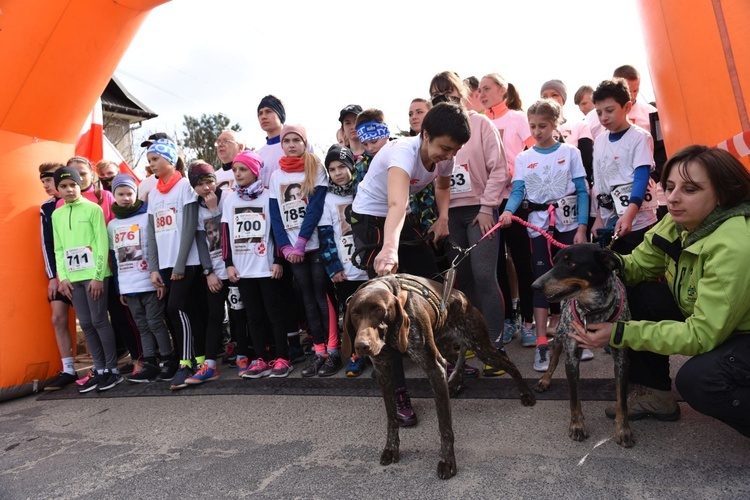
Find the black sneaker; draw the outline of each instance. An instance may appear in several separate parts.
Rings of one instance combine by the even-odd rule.
[[[156,377],[156,380],[166,381],[170,381],[175,375],[178,369],[179,365],[177,360],[171,359],[167,359],[161,363],[161,370]]]
[[[90,375],[88,380],[83,384],[78,392],[83,394],[92,391],[97,388],[103,376],[103,374],[94,373]]]
[[[78,379],[77,374],[70,374],[66,372],[59,372],[57,376],[50,381],[44,388],[44,391],[56,391],[61,389],[73,383]]]
[[[120,373],[115,373],[109,370],[105,370],[101,377],[97,388],[99,392],[105,391],[110,389],[124,380]]]
[[[141,370],[132,374],[131,376],[126,379],[128,382],[137,383],[147,383],[155,381],[157,377],[160,373],[160,369],[156,366],[152,364],[148,363],[144,363]]]
[[[194,371],[188,366],[184,365],[179,368],[176,373],[172,379],[170,387],[171,390],[178,390],[187,387],[186,379],[194,374]]]
[[[342,361],[341,356],[338,352],[334,352],[330,353],[329,352],[325,362],[319,370],[318,376],[322,377],[326,377],[334,375],[342,369],[343,365]]]
[[[293,346],[288,347],[288,355],[290,363],[294,364],[302,362],[307,358],[304,351],[301,347]]]
[[[120,371],[121,374],[128,374],[133,373],[135,367],[133,363],[129,362],[121,367],[119,371]]]
[[[326,362],[326,357],[319,355],[314,355],[310,360],[307,366],[303,369],[301,373],[302,377],[312,377],[317,375],[321,368]]]

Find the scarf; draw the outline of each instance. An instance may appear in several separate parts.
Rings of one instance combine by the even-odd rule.
[[[304,157],[291,157],[285,156],[279,159],[279,165],[282,171],[289,173],[304,172]]]
[[[745,201],[735,206],[727,208],[717,206],[701,223],[694,231],[688,232],[682,248],[686,248],[694,243],[706,237],[712,233],[722,224],[728,219],[739,216],[750,217],[750,201]],[[680,234],[687,230],[680,224],[676,224],[677,231]]]
[[[157,188],[160,193],[165,194],[169,192],[183,177],[179,171],[175,170],[168,183],[163,182],[163,177],[159,177],[157,184]]]
[[[247,201],[255,199],[263,192],[264,188],[262,181],[260,179],[254,183],[246,187],[241,187],[235,182],[233,188],[236,193],[242,200]]]
[[[147,204],[137,198],[135,203],[129,207],[122,207],[114,203],[111,205],[111,209],[117,219],[123,219],[131,217],[138,214],[145,213],[147,209]]]
[[[353,195],[355,193],[354,186],[354,178],[348,183],[344,185],[338,185],[333,182],[329,176],[328,181],[328,192],[344,197]]]

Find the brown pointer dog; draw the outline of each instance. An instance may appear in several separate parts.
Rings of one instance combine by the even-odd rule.
[[[535,405],[535,397],[518,370],[508,357],[493,346],[482,314],[471,304],[463,293],[454,289],[448,297],[445,312],[441,312],[442,284],[405,273],[375,278],[362,285],[352,296],[347,307],[342,347],[344,357],[348,357],[351,351],[350,332],[355,332],[354,346],[358,356],[370,356],[385,403],[387,418],[387,440],[380,459],[381,465],[388,465],[399,461],[399,424],[397,418],[395,393],[390,356],[386,348],[397,349],[408,354],[426,373],[435,397],[441,442],[441,451],[437,471],[440,479],[449,479],[457,473],[449,396],[449,385],[446,379],[446,363],[439,350],[439,346],[448,346],[448,351],[453,351],[453,342],[459,342],[462,352],[467,348],[474,350],[478,358],[490,365],[503,369],[513,377],[521,393],[521,403],[526,406]],[[457,365],[450,384],[460,383],[463,367]]]
[[[575,340],[567,335],[573,332],[571,322],[578,319],[586,328],[587,323],[599,323],[631,319],[624,287],[614,272],[622,267],[616,253],[601,248],[595,244],[586,243],[573,245],[562,250],[556,255],[553,268],[534,282],[531,288],[542,292],[550,302],[562,301],[560,321],[555,336],[555,342],[548,369],[534,388],[537,392],[544,392],[549,388],[552,376],[557,366],[561,352],[564,347],[566,354],[565,368],[568,381],[571,416],[568,435],[575,441],[582,441],[588,437],[586,430],[578,392],[579,366],[582,351]],[[628,362],[627,351],[611,348],[614,365],[617,407],[616,424],[616,440],[622,446],[630,449],[635,443],[627,416],[627,384]]]

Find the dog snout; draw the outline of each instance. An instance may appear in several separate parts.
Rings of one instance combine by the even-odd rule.
[[[382,346],[379,337],[377,328],[369,327],[358,331],[354,341],[354,347],[357,355],[361,357],[366,356],[376,356],[380,351]]]
[[[547,274],[545,272],[545,275],[543,275],[534,281],[531,286],[532,290],[539,292],[543,292],[543,291],[546,281]]]

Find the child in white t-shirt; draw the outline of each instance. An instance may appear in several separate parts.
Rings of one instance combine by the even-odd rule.
[[[234,158],[232,165],[235,181],[232,193],[227,196],[223,206],[221,220],[222,224],[223,258],[226,266],[228,279],[238,287],[250,327],[250,337],[256,358],[248,362],[247,335],[245,330],[238,332],[238,350],[237,363],[239,375],[244,378],[285,377],[293,370],[289,357],[282,294],[282,258],[276,253],[270,219],[271,207],[275,204],[260,178],[263,162],[259,155],[252,151],[243,151]],[[265,340],[270,337],[263,328],[270,320],[276,352],[266,355]]]
[[[287,124],[283,127],[280,138],[285,156],[279,160],[279,169],[271,174],[270,187],[271,204],[270,209],[271,223],[276,243],[285,259],[290,262],[293,275],[302,296],[309,330],[312,335],[315,352],[308,365],[302,371],[302,377],[329,376],[338,372],[342,366],[338,345],[338,332],[329,328],[329,312],[326,291],[328,280],[320,254],[318,237],[316,229],[322,214],[327,190],[327,175],[318,158],[307,150],[307,138],[305,129],[300,125]]]
[[[351,207],[354,196],[353,184],[354,156],[349,148],[336,145],[329,147],[324,163],[329,175],[328,187],[323,214],[320,219],[318,229],[321,248],[320,252],[327,273],[333,282],[338,302],[343,305],[345,313],[347,300],[361,284],[368,279],[366,272],[354,266],[352,262],[354,251],[354,237],[351,225]],[[345,372],[348,377],[357,377],[362,373],[364,366],[363,361],[353,353]],[[366,151],[370,141],[362,141]],[[351,346],[355,339],[351,338]]]
[[[114,253],[116,261],[114,269],[121,302],[128,307],[140,333],[144,362],[140,370],[136,370],[127,380],[134,383],[145,383],[154,381],[159,373],[156,351],[158,345],[159,356],[163,359],[172,358],[174,352],[171,339],[165,320],[165,289],[155,287],[150,278],[146,230],[148,226],[147,204],[137,197],[138,190],[135,179],[127,174],[117,174],[111,182],[112,192],[116,201],[111,208],[115,218],[108,223],[108,229],[110,248]]]
[[[628,254],[642,241],[646,231],[657,221],[656,212],[657,205],[656,186],[649,176],[653,165],[653,140],[650,133],[627,120],[632,105],[631,98],[625,79],[614,78],[601,82],[592,96],[602,125],[606,130],[596,138],[594,146],[594,189],[598,210],[592,233],[601,228],[611,228],[617,237],[612,249],[620,254]]]
[[[203,278],[195,238],[198,214],[198,197],[188,181],[176,167],[179,158],[176,145],[167,139],[158,139],[148,149],[147,156],[150,166],[159,179],[156,188],[149,193],[148,208],[148,257],[152,283],[157,289],[168,288],[167,312],[174,330],[175,342],[182,358],[165,360],[162,364],[164,368],[158,378],[162,380],[171,380],[170,389],[175,390],[187,387],[186,379],[193,374],[193,329],[200,331],[206,328],[198,326],[202,321],[202,316],[197,308],[205,304],[205,284],[199,283]]]
[[[568,144],[558,142],[555,136],[562,114],[562,107],[555,101],[547,99],[535,102],[528,110],[529,125],[536,144],[530,149],[519,154],[516,159],[516,167],[513,179],[513,190],[500,220],[502,227],[511,225],[511,216],[525,201],[529,208],[528,223],[552,233],[554,239],[566,245],[586,242],[589,198],[585,172],[578,149]],[[541,292],[535,291],[533,304],[537,338],[533,369],[544,373],[549,365],[549,351],[546,332],[549,304]],[[538,278],[551,269],[554,254],[547,239],[539,233],[529,228],[534,277]]]

